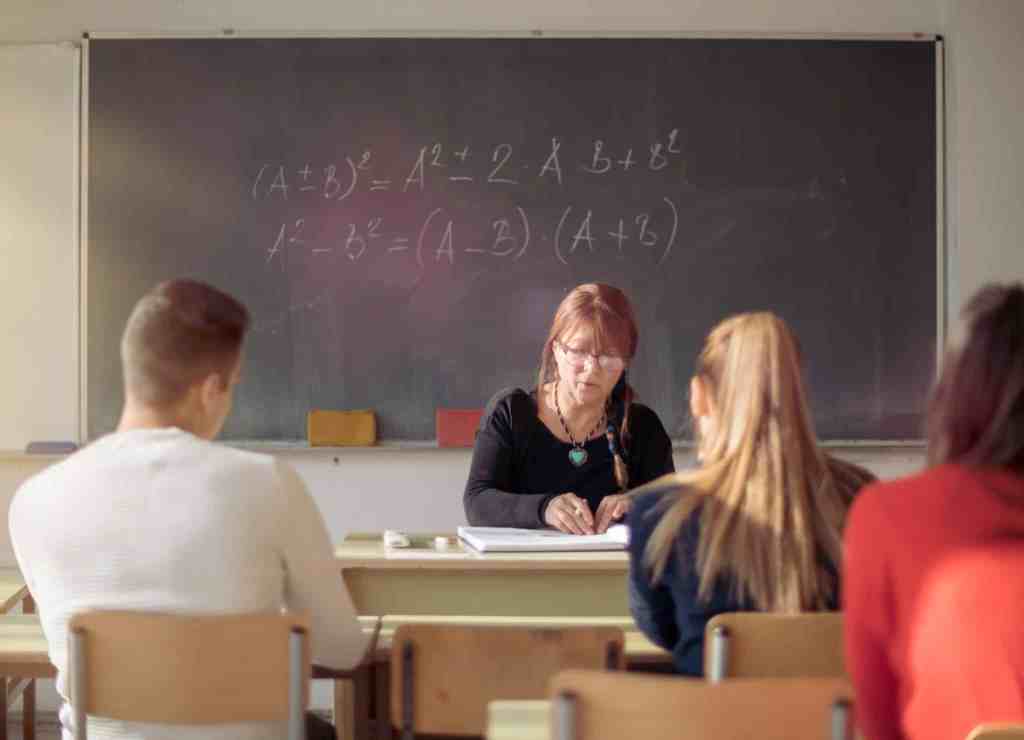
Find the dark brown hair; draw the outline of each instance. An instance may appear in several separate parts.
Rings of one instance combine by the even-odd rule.
[[[928,416],[929,463],[934,464],[953,462],[975,466],[994,466],[1011,468],[1024,473],[1024,286],[1017,284],[985,285],[971,298],[962,312],[944,359],[942,371],[931,398]]]
[[[191,280],[172,280],[160,283],[136,304],[128,321],[121,341],[121,355],[126,389],[135,398],[153,407],[165,407],[181,399],[192,385],[215,373],[220,375],[226,387],[240,355],[242,343],[250,321],[247,309],[233,297],[204,283]]]
[[[626,295],[619,289],[606,284],[592,283],[577,286],[560,302],[542,351],[537,383],[538,395],[545,384],[557,379],[557,365],[554,358],[554,342],[584,324],[593,330],[595,345],[592,351],[597,354],[615,354],[625,358],[628,363],[635,354],[638,343],[638,330],[632,306]],[[622,378],[612,392],[608,409],[610,445],[613,449],[615,477],[621,491],[625,491],[629,486],[628,468],[624,460],[629,454],[630,433],[629,429],[630,407],[635,397],[632,387],[627,383],[625,369]]]

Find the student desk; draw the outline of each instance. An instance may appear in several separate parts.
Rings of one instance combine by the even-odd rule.
[[[485,740],[549,740],[551,735],[550,726],[551,703],[547,700],[517,701],[493,701],[488,704],[488,722]]]
[[[376,737],[380,740],[390,740],[391,736],[389,709],[390,677],[390,661],[393,637],[397,628],[403,624],[421,624],[425,623],[455,625],[537,627],[557,628],[572,627],[618,627],[624,630],[624,657],[628,669],[670,668],[672,658],[671,654],[648,640],[637,628],[631,617],[550,617],[524,616],[506,617],[423,615],[387,615],[382,618],[373,668],[373,682]],[[359,723],[368,722],[367,718],[361,718]],[[508,738],[520,736],[508,734]]]
[[[374,538],[348,538],[336,547],[335,553],[346,585],[359,614],[401,614],[572,617],[585,616],[628,617],[627,575],[628,555],[621,551],[555,553],[498,553],[480,554],[464,547],[451,535],[449,551],[437,551],[423,543],[433,541],[413,534],[413,548],[386,549],[378,536]]]

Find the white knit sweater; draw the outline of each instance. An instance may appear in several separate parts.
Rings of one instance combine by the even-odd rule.
[[[25,482],[14,497],[9,515],[11,537],[18,563],[38,607],[52,662],[58,667],[57,690],[66,699],[66,629],[71,614],[85,609],[114,609],[190,613],[234,613],[288,609],[310,615],[313,662],[348,669],[361,659],[367,645],[341,578],[325,524],[306,486],[291,468],[269,456],[241,451],[212,443],[176,428],[125,431],[104,437]],[[281,737],[282,728],[265,724],[181,727],[128,724],[90,717],[90,738],[206,738],[221,739]],[[60,715],[69,739],[70,711],[66,703]]]

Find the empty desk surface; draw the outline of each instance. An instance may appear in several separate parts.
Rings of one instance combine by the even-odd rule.
[[[40,624],[38,615],[5,615],[0,618],[0,675],[11,677],[53,678],[56,674],[56,668],[50,663],[47,643]]]
[[[362,614],[410,614],[500,616],[602,616],[629,617],[627,583],[628,555],[621,551],[559,553],[497,553],[481,554],[463,547],[452,535],[448,551],[438,551],[424,544],[424,538],[413,535],[414,547],[389,549],[378,539],[346,540],[336,547],[335,554],[358,612]]]

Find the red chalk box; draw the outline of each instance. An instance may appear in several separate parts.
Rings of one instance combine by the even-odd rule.
[[[436,430],[438,447],[470,447],[474,445],[475,437],[483,411],[483,409],[451,409],[437,408],[436,413]]]

